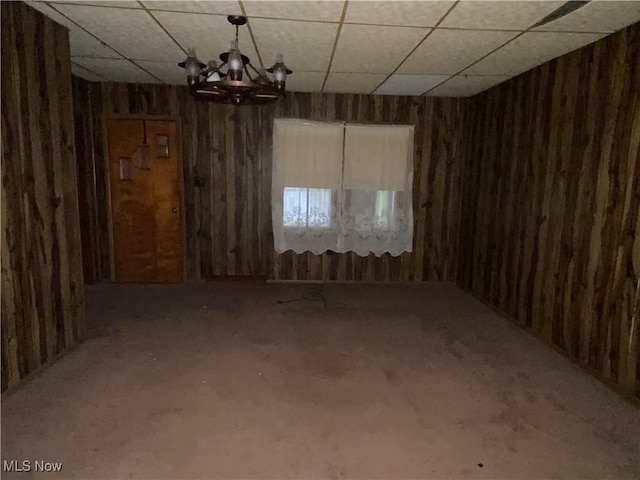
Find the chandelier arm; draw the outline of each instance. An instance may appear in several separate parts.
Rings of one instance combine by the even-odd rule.
[[[261,73],[250,63],[247,65],[252,68],[255,73],[259,76],[261,76]]]
[[[255,79],[253,78],[252,77],[247,66],[251,64],[248,64],[244,66],[244,70],[246,74],[250,81],[255,82]]]
[[[250,66],[252,70],[253,70],[256,75],[255,79],[253,78],[252,77],[252,81],[255,81],[262,77],[261,76],[259,72],[252,64],[248,64],[249,68]],[[247,71],[247,74],[251,77]]]

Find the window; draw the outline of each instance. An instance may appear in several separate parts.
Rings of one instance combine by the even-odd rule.
[[[397,226],[393,220],[395,192],[391,191],[377,191],[375,197],[374,222],[374,227],[386,230],[396,230]]]
[[[382,190],[378,191],[350,190],[346,201],[347,209],[356,217],[355,228],[360,231],[374,230],[389,231],[397,230],[400,226],[394,221],[395,205],[395,192]]]
[[[279,252],[293,250],[298,253],[309,251],[320,253],[330,250],[338,252],[353,251],[361,255],[390,253],[395,255],[412,250],[413,234],[413,222],[411,194],[413,156],[413,126],[354,125],[341,123],[324,123],[284,119],[277,119],[274,125],[272,204],[275,249]]]
[[[296,187],[284,187],[283,212],[283,226],[288,227],[327,228],[331,226],[332,198],[332,190],[328,189],[300,188]]]

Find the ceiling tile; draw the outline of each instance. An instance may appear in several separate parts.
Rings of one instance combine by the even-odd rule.
[[[70,51],[72,57],[90,57],[113,58],[123,58],[118,53],[108,46],[83,30],[77,28],[70,30],[69,34],[70,42]]]
[[[547,61],[593,42],[605,36],[604,34],[571,33],[528,32],[519,37],[464,71],[463,74],[478,75],[517,75]]]
[[[286,65],[294,71],[326,71],[337,32],[338,24],[313,22],[300,22],[285,20],[255,19],[249,20],[257,45],[266,68],[272,65],[278,52],[283,54]]]
[[[242,14],[238,1],[229,0],[203,1],[187,1],[144,0],[143,3],[148,9],[181,12],[205,13],[225,15]]]
[[[170,61],[184,57],[184,53],[151,17],[145,10],[139,10],[59,4],[55,5],[60,11],[120,53],[129,58],[140,58],[150,60],[159,60]]]
[[[162,80],[164,83],[176,85],[187,85],[186,80],[186,75],[184,69],[177,67],[176,62],[161,62],[155,61],[137,60],[136,63],[150,73]]]
[[[378,73],[391,73],[402,61],[406,56],[423,38],[429,32],[429,28],[414,28],[360,25],[353,25],[349,24],[342,27],[332,66],[333,72]]]
[[[397,71],[402,74],[455,74],[516,36],[518,32],[473,31],[436,29],[427,38],[408,58]]]
[[[98,82],[105,81],[105,79],[98,75],[77,64],[72,62],[71,67],[72,74],[79,77],[89,81]]]
[[[326,74],[325,72],[303,72],[299,71],[287,77],[286,86],[286,91],[313,92],[321,92],[323,82]]]
[[[373,93],[383,95],[413,95],[417,96],[421,95],[449,78],[449,75],[404,75],[394,74]]]
[[[546,31],[600,32],[614,32],[631,24],[640,21],[640,1],[604,1],[593,1],[573,12],[557,20],[536,28],[535,30]]]
[[[369,94],[386,78],[386,74],[340,73],[330,73],[327,79],[323,92],[342,93],[360,93]]]
[[[436,25],[455,2],[451,1],[386,1],[350,0],[344,22],[386,25],[413,26],[421,26],[432,27]]]
[[[43,2],[37,1],[28,1],[27,4],[33,8],[37,9],[51,19],[60,24],[70,29],[78,29],[77,25],[53,8]]]
[[[118,53],[79,27],[73,22],[48,5],[42,2],[28,2],[29,5],[37,9],[56,22],[68,28],[70,36],[70,46],[71,56],[85,56],[109,58],[123,58]]]
[[[80,5],[97,6],[102,6],[114,8],[141,9],[142,7],[137,1],[133,0],[48,0],[48,3],[58,4],[62,3],[71,4],[76,6]]]
[[[289,0],[285,1],[257,0],[245,0],[243,3],[246,12],[249,17],[261,17],[300,20],[325,21],[338,22],[341,17],[344,5],[344,0],[314,1],[301,1]]]
[[[198,58],[205,63],[212,59],[220,62],[219,55],[229,50],[231,40],[235,38],[235,28],[229,24],[224,16],[194,14],[196,13],[172,13],[155,11],[154,16],[182,47],[187,50],[191,47],[195,47]],[[251,62],[257,69],[260,65],[247,27],[240,27],[239,32],[239,44],[241,52],[250,58]],[[176,63],[183,60],[185,56],[182,51],[175,59]]]
[[[32,7],[38,10],[54,21],[68,28],[69,30],[69,42],[72,57],[92,57],[115,58],[123,58],[117,52],[80,28],[74,23],[66,17],[45,3],[41,2],[26,2]]]
[[[440,25],[442,27],[466,28],[475,29],[508,29],[523,30],[530,27],[563,4],[565,1],[491,1],[461,0],[454,8]]]
[[[427,96],[462,97],[472,96],[504,81],[512,77],[509,76],[456,76],[449,79],[428,92]]]
[[[141,69],[128,60],[120,59],[75,58],[71,58],[73,62],[92,71],[110,81],[137,83],[158,83],[158,80]]]

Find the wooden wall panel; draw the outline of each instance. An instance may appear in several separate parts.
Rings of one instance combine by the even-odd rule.
[[[72,77],[73,87],[74,127],[76,136],[75,147],[77,167],[79,207],[83,260],[83,271],[85,284],[95,283],[97,277],[100,263],[99,256],[99,247],[96,243],[97,235],[94,234],[98,224],[96,216],[94,215],[95,209],[91,209],[90,205],[95,204],[95,199],[89,199],[89,195],[96,194],[93,186],[95,175],[95,166],[93,154],[93,138],[91,116],[85,113],[91,111],[91,101],[88,82],[77,77]]]
[[[83,266],[85,283],[92,283],[111,278],[113,274],[109,209],[105,207],[110,203],[108,177],[108,158],[106,148],[106,125],[102,115],[94,113],[102,109],[102,92],[91,83],[74,76],[72,80],[74,113],[74,121],[76,133],[76,154],[78,173],[78,187],[83,255]]]
[[[325,94],[289,93],[283,101],[260,107],[238,107],[204,103],[191,98],[186,87],[103,83],[89,85],[93,111],[84,113],[93,117],[94,133],[103,130],[104,119],[115,117],[170,117],[178,120],[182,142],[186,237],[187,279],[211,279],[218,276],[254,275],[287,280],[431,280],[455,281],[457,272],[462,163],[467,141],[462,128],[467,100],[461,99]],[[271,221],[271,155],[273,120],[279,117],[305,118],[314,120],[409,124],[415,125],[414,202],[415,230],[414,252],[396,257],[387,256],[362,258],[350,253],[317,255],[288,253],[274,254]],[[93,243],[100,246],[100,253],[109,245],[108,201],[99,193],[108,191],[104,170],[97,165],[105,158],[105,139],[95,141],[96,157],[96,195],[88,197],[99,225],[93,233]],[[105,268],[105,258],[97,258],[96,270],[103,281],[112,278],[112,273]],[[193,187],[196,176],[205,180],[204,187]]]
[[[2,91],[2,275],[2,391],[15,386],[28,375],[69,348],[82,337],[84,325],[84,294],[76,180],[75,143],[68,31],[21,2],[2,2]]]
[[[640,396],[638,285],[640,281],[640,23],[607,38],[541,66],[473,98],[469,123],[475,126],[464,180],[465,184],[459,283],[514,319],[545,341],[627,392]]]

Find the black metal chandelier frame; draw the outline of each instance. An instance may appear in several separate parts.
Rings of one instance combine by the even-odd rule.
[[[221,103],[240,105],[263,104],[275,101],[284,95],[286,84],[286,77],[293,72],[285,65],[281,54],[277,55],[276,63],[268,69],[261,68],[257,69],[250,63],[250,59],[241,53],[238,46],[238,39],[239,27],[247,23],[247,17],[236,15],[231,15],[226,18],[236,29],[236,34],[230,50],[219,55],[222,64],[218,66],[217,61],[210,61],[207,66],[197,58],[194,48],[190,49],[187,59],[177,65],[187,70],[187,81],[190,91],[196,98]],[[273,73],[273,81],[267,76],[267,72]]]

